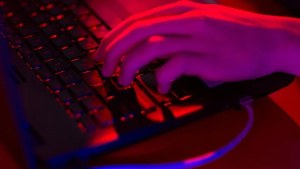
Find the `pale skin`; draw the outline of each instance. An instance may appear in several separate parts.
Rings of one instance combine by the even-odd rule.
[[[219,5],[200,4],[186,1],[182,1],[157,8],[130,17],[124,21],[110,32],[103,40],[94,57],[95,60],[104,62],[102,74],[107,77],[112,75],[118,66],[122,61],[119,82],[122,85],[129,85],[132,81],[137,70],[157,59],[166,59],[166,63],[156,71],[156,77],[158,84],[158,90],[162,93],[167,93],[173,81],[183,75],[192,76],[196,76],[205,81],[214,82],[227,82],[238,81],[258,78],[276,72],[285,72],[300,76],[300,20],[294,18],[273,16],[257,14],[235,9]]]

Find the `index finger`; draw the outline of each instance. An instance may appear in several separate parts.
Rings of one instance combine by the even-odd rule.
[[[130,17],[121,23],[108,33],[102,41],[98,49],[95,54],[94,59],[100,61],[100,60],[104,60],[105,55],[104,54],[105,46],[106,46],[122,32],[127,28],[137,21],[144,19],[149,19],[162,16],[178,15],[189,11],[194,8],[195,4],[196,3],[184,2],[180,2],[170,4],[158,7],[136,15],[134,15]]]

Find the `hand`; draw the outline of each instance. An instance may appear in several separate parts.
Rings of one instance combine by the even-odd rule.
[[[237,81],[257,78],[278,71],[283,71],[280,61],[280,57],[283,52],[281,46],[286,37],[286,32],[283,28],[279,17],[256,14],[218,5],[201,4],[185,1],[164,6],[130,17],[115,28],[105,37],[95,55],[95,60],[104,61],[102,73],[105,76],[111,76],[114,72],[121,61],[122,61],[119,83],[123,85],[128,85],[132,81],[137,70],[148,64],[155,59],[166,59],[167,61],[161,68],[156,71],[159,92],[166,93],[169,89],[172,81],[183,75],[196,76],[206,81],[221,82]]]

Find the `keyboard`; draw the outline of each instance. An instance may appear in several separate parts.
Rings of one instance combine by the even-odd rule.
[[[104,128],[108,126],[113,125],[132,123],[134,127],[127,125],[118,129],[125,133],[147,124],[151,121],[155,123],[175,118],[172,109],[170,105],[177,103],[183,103],[193,99],[191,90],[184,89],[184,84],[178,84],[174,86],[169,94],[162,96],[156,90],[155,78],[153,72],[163,63],[160,61],[156,61],[141,69],[137,75],[135,81],[129,86],[121,86],[117,83],[118,71],[110,78],[103,78],[101,72],[102,63],[95,63],[91,58],[105,34],[110,30],[109,26],[90,9],[87,5],[80,1],[76,0],[63,0],[61,1],[51,0],[29,1],[18,0],[14,1],[1,1],[1,8],[4,13],[5,22],[2,34],[8,41],[11,47],[18,51],[20,58],[45,86],[48,90],[66,110],[67,114],[78,123],[78,128],[83,132],[91,132],[98,128]],[[199,109],[203,106],[199,105],[194,107],[194,111]],[[178,117],[185,114],[181,112]]]
[[[17,51],[20,59],[54,97],[65,109],[68,116],[75,121],[79,130],[84,133],[91,133],[98,130],[114,129],[120,137],[130,143],[137,139],[148,137],[168,130],[189,122],[236,106],[242,98],[250,97],[254,98],[264,96],[288,84],[293,80],[293,76],[278,73],[255,80],[222,84],[217,86],[209,87],[206,83],[195,77],[183,77],[174,82],[168,94],[162,95],[157,92],[154,72],[164,62],[158,59],[140,70],[130,86],[120,86],[117,81],[119,73],[118,69],[111,78],[104,78],[101,74],[102,63],[96,63],[91,58],[105,35],[110,29],[107,23],[94,12],[84,1],[76,0],[10,0],[8,1],[0,1],[0,8],[3,12],[4,22],[4,27],[1,31],[2,36],[6,38],[12,48]],[[132,137],[121,137],[123,136],[134,136]]]

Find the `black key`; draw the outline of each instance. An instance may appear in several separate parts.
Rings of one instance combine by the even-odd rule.
[[[51,14],[52,15],[56,16],[64,13],[64,9],[61,7],[57,5],[58,6],[56,6],[49,11]]]
[[[126,90],[132,87],[132,85],[124,86],[120,85],[118,81],[118,76],[113,76],[111,79],[113,84],[115,85],[118,90]]]
[[[146,94],[144,90],[142,90],[138,85],[134,85],[131,87],[133,87],[135,94],[136,99],[138,100],[138,104],[140,105],[141,109],[142,109],[141,114],[146,114],[154,112],[157,110],[157,106],[150,97]]]
[[[18,29],[19,31],[22,36],[24,37],[38,33],[38,30],[33,27],[34,26],[27,25],[19,28]]]
[[[6,2],[5,1],[1,1],[1,13],[5,13],[4,14],[11,12],[12,8],[11,10],[11,4],[9,4]]]
[[[17,48],[21,47],[24,43],[24,41],[19,35],[13,34],[9,34],[11,35],[6,36],[7,39],[12,48]]]
[[[59,20],[60,25],[63,27],[67,27],[71,25],[78,25],[78,23],[75,17],[76,16],[74,16],[70,14],[65,14],[63,18]]]
[[[81,26],[76,26],[73,30],[69,31],[69,33],[72,37],[74,39],[78,40],[79,38],[86,37],[88,36],[88,32]]]
[[[39,7],[34,3],[27,3],[26,6],[25,5],[23,9],[26,11],[24,12],[27,12],[28,14],[32,14],[31,13],[39,11]]]
[[[53,39],[52,40],[55,45],[59,48],[61,48],[65,46],[69,46],[72,42],[71,38],[63,34],[61,35],[60,35],[57,37]]]
[[[78,58],[82,56],[82,52],[81,51],[77,46],[73,45],[68,48],[64,50],[63,51],[64,55],[69,59],[72,60]]]
[[[169,106],[172,102],[172,97],[170,97],[167,95],[161,95],[157,90],[157,84],[154,73],[153,72],[149,72],[149,73],[138,75],[137,78],[138,82],[144,86],[150,93],[155,99],[163,105],[165,106]]]
[[[99,94],[107,101],[109,102],[110,100],[114,99],[114,98],[116,95],[117,91],[115,87],[106,80],[103,80],[101,84],[101,85],[96,86],[95,88],[98,93]]]
[[[75,72],[71,70],[69,70],[64,72],[60,74],[59,73],[59,78],[65,83],[63,84],[70,85],[81,81],[81,77]]]
[[[9,19],[9,20],[13,25],[18,26],[16,25],[20,26],[25,24],[23,23],[29,21],[23,17],[25,16],[15,15],[14,16]],[[23,24],[20,24],[21,23]]]
[[[4,24],[3,27],[0,28],[1,32],[3,32],[4,35],[16,34],[16,32],[11,25],[7,24]]]
[[[47,83],[47,85],[53,93],[57,93],[63,89],[63,86],[57,79],[53,78],[54,79],[50,79]]]
[[[36,70],[36,71],[38,75],[42,81],[46,81],[50,80],[53,76],[53,75],[49,70],[49,69],[44,66],[41,67],[37,69]]]
[[[90,116],[86,115],[82,115],[84,116],[81,116],[80,120],[79,120],[82,125],[83,125],[86,130],[86,132],[90,132],[95,130],[97,128],[96,123],[92,120]]]
[[[51,19],[50,18],[45,12],[37,12],[35,16],[31,18],[38,24],[39,24],[47,22]]]
[[[78,17],[81,17],[79,16],[90,14],[90,13],[89,9],[82,5],[74,5],[72,9],[71,9],[74,14]]]
[[[56,35],[60,33],[61,31],[59,25],[55,23],[52,22],[50,23],[45,27],[42,28],[42,29],[44,32],[45,33],[50,36],[52,35]]]
[[[35,49],[42,46],[46,46],[47,42],[48,44],[47,38],[44,37],[40,35],[36,36],[34,36],[30,38],[27,39],[27,40],[30,44],[32,47],[33,48]]]
[[[93,95],[94,96],[91,96],[83,100],[82,101],[83,105],[89,110],[89,112],[102,109],[104,108],[104,106],[102,102],[97,96]]]
[[[173,83],[172,87],[171,88],[170,94],[174,97],[179,101],[184,101],[190,99],[192,97],[192,93],[187,90],[189,89],[185,89],[188,87],[185,85],[178,83],[180,82],[175,83],[177,82]]]
[[[78,2],[78,0],[61,0],[62,3],[66,5],[68,5],[77,4]]]
[[[54,59],[48,62],[47,63],[51,69],[55,74],[58,73],[68,70],[70,67],[69,63],[68,63],[61,58],[58,58]]]
[[[82,48],[87,51],[93,49],[97,48],[98,47],[98,43],[91,37],[87,37],[87,38],[80,42],[79,43]]]
[[[73,99],[70,94],[67,90],[61,90],[58,94],[57,92],[57,96],[60,100],[61,101],[66,104],[68,104],[72,102],[73,100]]]
[[[24,55],[24,58],[27,62],[31,68],[32,69],[37,69],[42,67],[43,65],[41,61],[39,60],[38,56],[37,56],[34,54],[30,55]]]
[[[96,110],[95,108],[92,112],[91,110],[90,113],[93,118],[97,123],[99,125],[102,127],[107,127],[113,124],[114,120],[112,116],[112,112],[105,106],[103,105],[101,108],[101,109]]]
[[[42,61],[46,62],[55,58],[59,57],[60,55],[61,54],[57,51],[56,50],[56,49],[50,46],[46,46],[40,50],[38,50],[38,54],[39,54],[42,60]]]
[[[29,46],[24,44],[24,45],[21,46],[23,47],[18,48],[18,52],[24,57],[25,57],[33,55],[33,51]]]
[[[118,93],[115,97],[108,102],[108,107],[110,107],[111,108],[113,113],[113,117],[117,120],[122,122],[131,118],[135,116],[136,115],[140,115],[140,114],[142,111],[142,109],[137,101],[136,96],[133,89],[131,88],[132,89],[122,91]]]
[[[48,4],[54,1],[52,0],[40,0],[40,3],[43,4]]]
[[[81,83],[79,83],[71,87],[70,88],[73,93],[77,99],[80,99],[84,97],[89,96],[93,94],[93,90],[86,85],[87,84]]]
[[[102,23],[98,20],[100,19],[98,19],[93,15],[88,15],[87,17],[83,17],[83,19],[81,19],[81,20],[86,27],[90,27],[101,24]]]
[[[68,107],[74,116],[74,117],[78,119],[81,118],[84,113],[84,109],[83,108],[79,103],[75,102],[73,103],[71,103]]]
[[[94,66],[91,61],[87,58],[83,58],[78,60],[72,62],[72,63],[79,72],[84,72],[92,69]]]
[[[85,82],[89,85],[93,87],[95,87],[100,86],[103,82],[103,81],[99,74],[97,70],[94,70],[83,74],[82,76]]]
[[[97,39],[101,39],[107,34],[109,30],[103,25],[96,25],[98,26],[94,26],[90,28],[90,29],[97,38]]]
[[[156,78],[153,72],[149,72],[149,73],[144,74],[140,76],[142,81],[143,81],[146,86],[153,91],[155,91],[156,93],[157,89],[157,85]]]
[[[20,4],[21,7],[27,7],[28,4],[29,6],[29,2],[25,1],[21,1]]]

